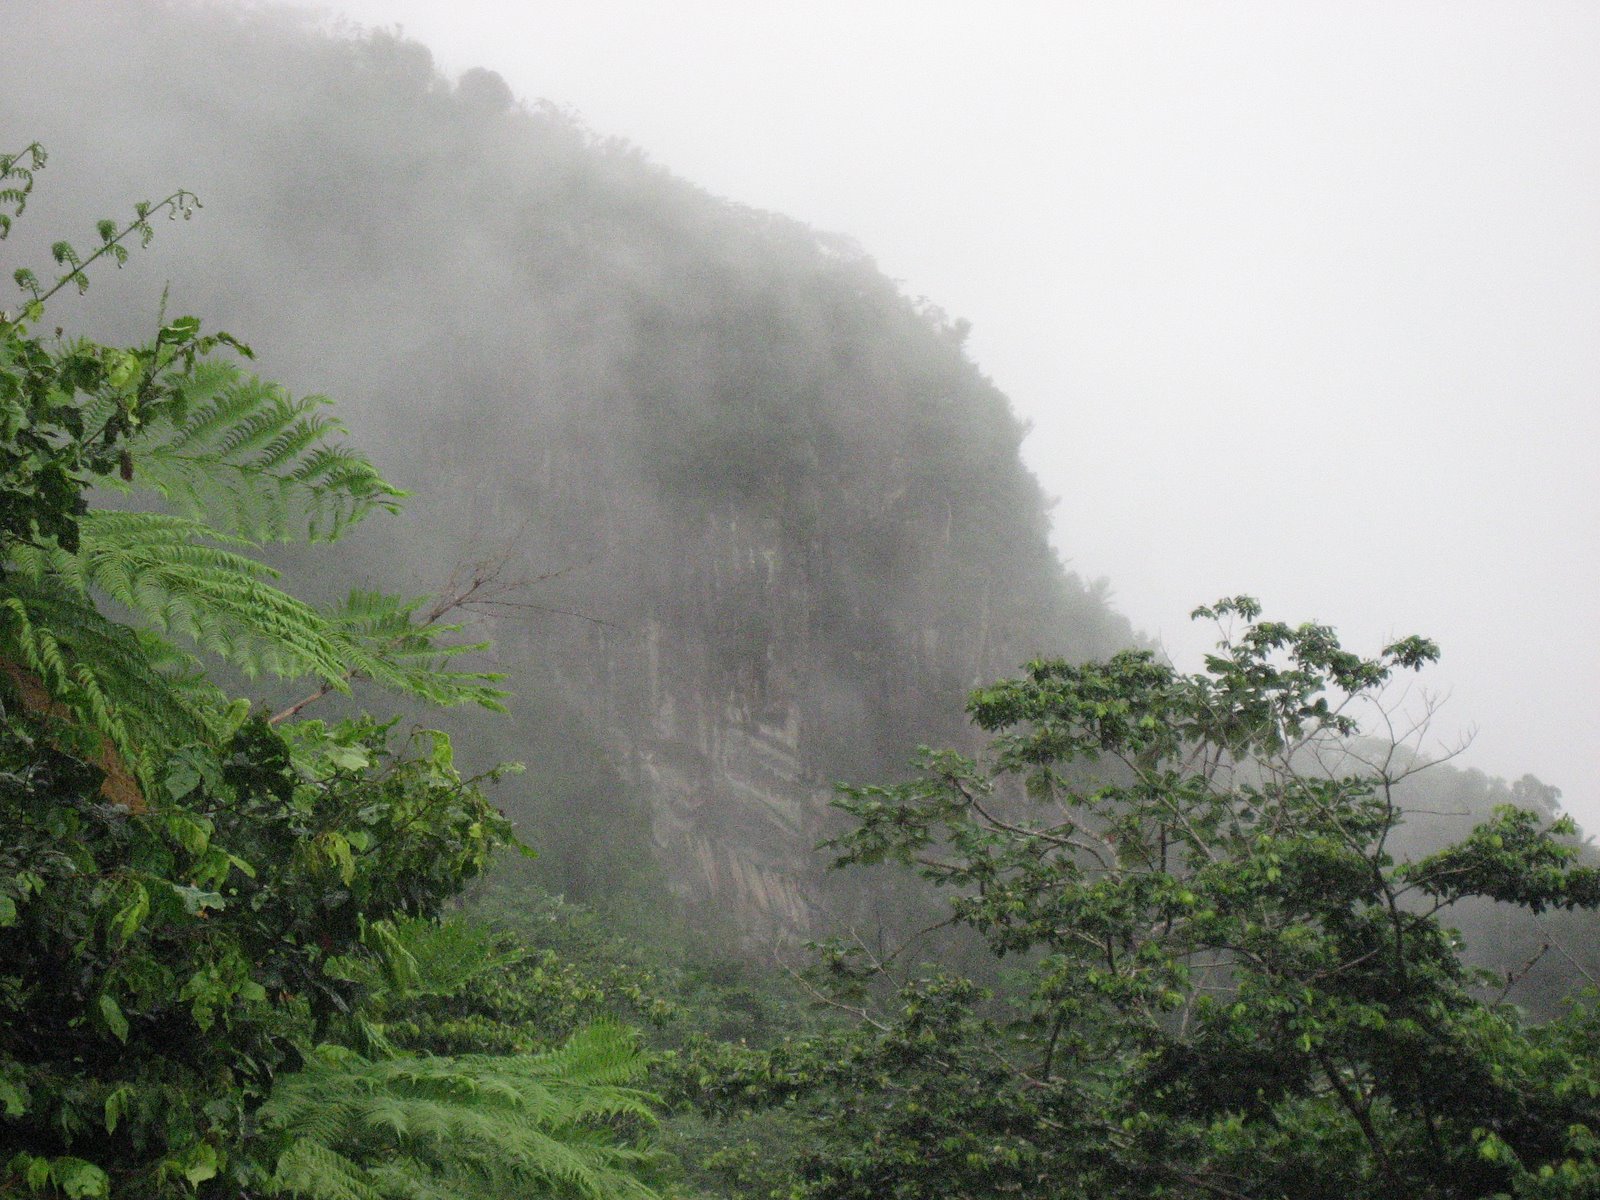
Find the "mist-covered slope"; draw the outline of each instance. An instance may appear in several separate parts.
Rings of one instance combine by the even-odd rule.
[[[528,579],[486,627],[516,697],[511,718],[468,718],[454,729],[467,759],[520,758],[530,770],[500,796],[540,852],[545,883],[596,903],[667,887],[749,935],[819,925],[826,910],[877,908],[860,875],[828,885],[817,854],[833,781],[894,777],[918,742],[961,744],[963,693],[1037,655],[1100,656],[1133,640],[1102,594],[1064,570],[1047,544],[1048,503],[1016,454],[1023,428],[961,348],[961,327],[910,303],[849,241],[717,200],[550,106],[519,105],[489,72],[443,80],[422,47],[388,36],[334,36],[285,11],[67,0],[0,4],[10,66],[0,81],[0,136],[11,151],[38,137],[53,156],[2,261],[43,264],[50,237],[92,238],[92,221],[187,186],[205,201],[197,220],[168,229],[121,274],[101,270],[88,297],[58,305],[59,319],[111,339],[149,336],[164,281],[172,313],[195,313],[255,344],[264,374],[335,398],[355,437],[414,498],[405,517],[370,525],[337,556],[290,564],[311,587],[438,590],[456,565],[505,555],[502,580]],[[1532,780],[1515,789],[1446,767],[1418,777],[1406,849],[1419,852],[1504,802],[1554,803]],[[1464,917],[1469,939],[1498,969],[1517,969],[1546,942],[1545,970],[1568,975],[1568,952],[1594,966],[1576,918],[1552,926],[1487,910]]]
[[[717,200],[547,105],[523,106],[487,71],[445,81],[421,46],[389,36],[330,36],[291,14],[171,3],[5,5],[9,69],[0,91],[0,128],[17,147],[38,137],[53,155],[7,262],[42,261],[42,237],[86,235],[93,219],[185,186],[206,208],[80,302],[85,329],[132,338],[152,328],[161,282],[170,280],[170,310],[195,313],[256,345],[265,375],[335,397],[355,436],[414,498],[407,516],[350,549],[340,565],[387,589],[439,587],[452,564],[512,549],[504,577],[537,577],[493,629],[519,714],[467,732],[480,749],[530,762],[512,804],[556,884],[597,898],[653,857],[678,892],[731,912],[745,928],[804,927],[818,911],[813,846],[832,780],[893,773],[918,741],[960,738],[962,692],[1040,653],[1089,656],[1129,643],[1130,631],[1097,591],[1063,570],[1047,543],[1047,501],[1017,455],[1024,428],[962,350],[960,327],[911,303],[848,241]]]

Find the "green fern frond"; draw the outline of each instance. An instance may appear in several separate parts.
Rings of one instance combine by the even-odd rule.
[[[94,511],[84,517],[75,574],[61,570],[59,577],[99,591],[112,601],[150,621],[160,632],[182,636],[252,675],[267,672],[285,677],[318,676],[341,688],[350,666],[344,660],[345,646],[322,613],[269,583],[277,574],[264,564],[229,547],[250,545],[241,539],[227,537],[199,521],[166,514]]]
[[[468,1181],[465,1186],[452,1177],[454,1173],[447,1171],[434,1171],[429,1165],[409,1156],[400,1156],[369,1167],[369,1177],[386,1196],[402,1197],[406,1200],[462,1200],[463,1196],[481,1194],[484,1185],[482,1180]]]
[[[8,572],[0,589],[0,661],[12,663],[36,677],[54,699],[82,718],[89,729],[107,739],[137,775],[149,765],[149,748],[207,740],[221,732],[225,717],[225,697],[199,674],[195,660],[159,638],[106,619],[86,595]]]
[[[365,1169],[329,1148],[316,1138],[298,1138],[278,1159],[270,1185],[276,1194],[300,1196],[310,1200],[384,1200],[395,1193],[373,1186]]]
[[[345,1053],[318,1061],[301,1073],[281,1079],[260,1115],[265,1126],[291,1136],[288,1167],[278,1166],[282,1192],[312,1198],[354,1194],[319,1191],[318,1177],[301,1165],[320,1161],[339,1188],[352,1186],[345,1165],[362,1164],[357,1181],[383,1196],[427,1194],[410,1186],[446,1188],[444,1194],[475,1196],[553,1192],[593,1200],[621,1197],[651,1200],[655,1195],[636,1175],[653,1160],[650,1152],[616,1142],[615,1122],[654,1123],[649,1096],[626,1085],[639,1079],[646,1063],[628,1033],[610,1025],[581,1030],[566,1046],[545,1055],[400,1058],[373,1062]]]
[[[445,640],[461,634],[462,626],[416,619],[424,600],[409,600],[368,592],[355,592],[329,615],[352,673],[390,690],[415,696],[442,707],[473,703],[494,711],[505,711],[501,701],[508,693],[494,685],[504,676],[494,672],[457,669],[451,662],[459,656],[487,650],[488,642],[452,642]]]
[[[346,432],[342,424],[325,411],[330,402],[319,396],[295,398],[279,385],[264,381],[231,362],[208,359],[175,383],[176,402],[163,410],[142,431],[133,455],[135,483],[156,491],[180,512],[255,541],[305,539],[331,541],[374,509],[396,511],[403,492],[386,482],[368,459],[335,440]]]
[[[394,940],[408,952],[414,975],[407,991],[410,995],[454,996],[473,980],[516,964],[533,953],[528,947],[509,943],[492,929],[482,923],[457,918],[437,922],[414,918],[393,922]]]
[[[215,711],[222,703],[219,691],[199,687],[195,659],[160,638],[129,633],[145,657],[89,650],[87,642],[121,628],[99,617],[92,600],[102,597],[138,617],[157,634],[184,639],[199,651],[215,654],[246,674],[320,679],[325,690],[346,691],[355,678],[441,706],[469,703],[502,710],[497,673],[454,668],[457,656],[485,649],[482,643],[450,643],[460,626],[418,621],[419,602],[360,592],[331,612],[320,611],[275,586],[276,572],[247,553],[255,544],[187,516],[99,509],[83,515],[75,554],[53,545],[14,547],[0,590],[1,595],[27,583],[35,610],[25,628],[79,642],[85,652],[73,658],[74,667],[51,664],[52,642],[30,634],[31,658],[15,658],[39,675],[62,703],[95,711],[94,726],[124,749],[132,722],[147,731],[196,728],[193,720],[173,722],[173,712]],[[61,601],[55,609],[38,607],[54,595]],[[153,705],[161,711],[142,718],[139,710]],[[163,666],[152,667],[150,655],[162,657]],[[74,686],[74,671],[89,675]],[[127,708],[128,722],[115,717]]]
[[[457,918],[440,921],[417,917],[369,922],[361,936],[367,952],[338,959],[338,977],[363,987],[372,1013],[380,1015],[411,1004],[421,997],[453,997],[474,980],[518,963],[533,953],[529,948],[513,943],[491,928],[478,922]],[[350,1017],[353,1041],[368,1058],[396,1058],[399,1053],[382,1026],[359,1012]]]
[[[79,547],[74,554],[54,545],[13,547],[0,582],[0,656],[35,675],[53,698],[110,742],[137,774],[148,768],[159,749],[220,736],[227,729],[227,697],[200,674],[199,661],[167,639],[175,634],[251,673],[266,671],[289,677],[317,675],[334,688],[346,686],[345,645],[323,614],[270,584],[276,572],[240,551],[252,543],[222,534],[197,520],[166,514],[94,510],[81,518]],[[149,627],[137,628],[107,619],[95,602],[102,597],[139,616]]]
[[[623,1085],[636,1079],[640,1066],[638,1053],[629,1035],[619,1027],[607,1024],[596,1024],[584,1028],[573,1035],[566,1043],[539,1056],[543,1074],[558,1079],[604,1085]]]

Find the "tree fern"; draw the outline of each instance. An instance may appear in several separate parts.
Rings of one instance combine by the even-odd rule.
[[[279,1193],[317,1200],[438,1194],[459,1197],[490,1197],[539,1194],[606,1200],[655,1196],[636,1174],[653,1160],[652,1152],[625,1144],[616,1133],[617,1124],[652,1125],[649,1097],[631,1087],[647,1065],[629,1036],[616,1027],[601,1025],[582,1030],[561,1047],[543,1055],[435,1057],[404,1057],[375,1062],[346,1051],[326,1048],[305,1071],[281,1079],[260,1115],[264,1126],[286,1138],[273,1181]]]
[[[405,600],[380,593],[357,591],[329,615],[351,676],[372,681],[388,689],[418,697],[442,706],[470,703],[499,711],[503,691],[493,686],[499,674],[455,667],[458,657],[487,650],[487,642],[468,643],[447,641],[463,632],[461,625],[441,622],[435,614],[444,606],[436,603],[429,612],[421,612],[427,601],[420,599]]]
[[[265,671],[288,676],[316,675],[342,682],[346,668],[332,623],[314,608],[270,584],[277,572],[240,551],[253,546],[239,538],[227,538],[197,520],[166,514],[96,510],[82,518],[78,553],[70,555],[58,548],[21,548],[12,556],[19,575],[71,589],[86,597],[96,592],[168,634],[182,635],[202,650],[215,653],[251,675]]]
[[[234,362],[211,360],[199,362],[173,385],[173,403],[162,408],[142,431],[133,460],[133,484],[155,490],[181,513],[202,519],[222,530],[256,540],[332,540],[376,508],[394,512],[403,493],[386,482],[366,458],[334,439],[346,430],[327,410],[330,401],[320,395],[296,399],[280,386],[251,375]]]
[[[0,660],[38,681],[52,701],[80,717],[88,729],[107,739],[137,774],[148,761],[150,749],[207,740],[223,731],[230,721],[225,695],[197,673],[195,660],[161,639],[107,619],[83,593],[12,573],[0,593]]]

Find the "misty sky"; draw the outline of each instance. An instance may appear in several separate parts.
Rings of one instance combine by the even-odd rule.
[[[1273,617],[1329,621],[1360,650],[1413,631],[1438,638],[1446,655],[1427,682],[1451,695],[1438,724],[1446,738],[1477,728],[1464,764],[1511,777],[1530,771],[1563,789],[1568,810],[1600,830],[1600,481],[1600,4],[1475,3],[1035,4],[922,0],[580,0],[340,0],[326,7],[365,25],[404,26],[450,74],[478,64],[498,70],[522,98],[550,98],[715,193],[852,236],[908,291],[972,321],[971,353],[1035,427],[1024,453],[1058,504],[1056,545],[1074,570],[1113,581],[1116,605],[1189,668],[1207,641],[1184,617],[1194,604],[1240,590],[1261,596]]]

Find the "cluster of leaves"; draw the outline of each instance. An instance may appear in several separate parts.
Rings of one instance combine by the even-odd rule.
[[[757,965],[724,957],[712,946],[669,932],[649,943],[616,934],[616,918],[541,892],[519,863],[507,863],[474,888],[464,911],[441,924],[401,923],[395,929],[405,950],[399,974],[385,984],[371,960],[359,967],[375,998],[363,1011],[369,1019],[352,1043],[422,1055],[541,1054],[561,1045],[594,1022],[633,1027],[652,1052],[636,1061],[649,1065],[641,1083],[662,1099],[666,1110],[652,1137],[659,1152],[637,1168],[671,1195],[743,1195],[759,1185],[782,1182],[782,1165],[805,1132],[785,1113],[741,1111],[722,1097],[722,1083],[743,1068],[760,1047],[799,1037],[819,1023],[792,986]]]
[[[531,1055],[480,1055],[449,1058],[395,1057],[374,1061],[327,1046],[309,1067],[284,1081],[260,1114],[266,1125],[295,1139],[278,1158],[272,1184],[277,1191],[332,1200],[378,1200],[392,1196],[457,1196],[561,1195],[593,1200],[650,1200],[656,1193],[641,1179],[656,1158],[649,1150],[620,1144],[616,1129],[653,1123],[649,1096],[631,1087],[642,1072],[642,1060],[630,1036],[614,1027],[591,1024],[558,1049]]]
[[[167,759],[161,796],[138,813],[108,803],[99,792],[102,772],[63,751],[60,722],[11,710],[0,750],[0,822],[7,834],[0,861],[0,1076],[6,1079],[8,1169],[27,1178],[40,1162],[80,1160],[96,1165],[115,1188],[155,1195],[179,1180],[194,1184],[226,1170],[242,1186],[259,1173],[243,1119],[266,1099],[274,1080],[362,999],[362,990],[330,969],[340,956],[363,952],[364,925],[386,915],[432,912],[482,866],[509,831],[472,781],[461,780],[440,753],[395,755],[386,728],[357,722],[328,731],[321,755],[305,755],[261,721],[246,722],[223,747],[185,746]]]
[[[848,939],[826,945],[817,995],[856,1020],[855,1033],[751,1056],[712,1084],[729,1106],[776,1102],[808,1115],[813,1141],[793,1167],[797,1195],[834,1198],[967,1196],[1392,1197],[1588,1196],[1600,1180],[1600,1048],[1593,999],[1578,1001],[1562,1020],[1533,1026],[1462,961],[1462,944],[1442,914],[1472,896],[1535,909],[1600,907],[1600,870],[1579,864],[1571,822],[1507,807],[1456,844],[1407,861],[1387,849],[1401,817],[1393,792],[1418,759],[1351,739],[1389,681],[1436,656],[1426,640],[1402,639],[1369,660],[1345,651],[1327,627],[1263,621],[1254,601],[1237,597],[1196,613],[1230,626],[1203,672],[1186,676],[1140,651],[1085,665],[1039,661],[1023,677],[975,692],[969,712],[993,738],[986,764],[950,752],[925,754],[921,776],[899,786],[844,789],[839,804],[856,826],[834,843],[840,865],[899,862],[948,894],[948,923],[981,938],[994,958],[1015,963],[999,999],[947,967],[900,970],[897,957]]]
[[[496,1053],[523,1054],[539,1052],[558,1044],[595,1020],[661,1029],[681,1018],[681,1008],[669,995],[669,985],[644,968],[607,958],[605,947],[563,945],[549,936],[555,923],[584,919],[559,901],[530,890],[516,896],[517,911],[493,920],[481,901],[472,906],[472,918],[458,918],[439,925],[414,924],[403,928],[410,980],[399,990],[376,989],[372,1017],[382,1025],[375,1033],[391,1045],[426,1054]]]
[[[631,1132],[625,1145],[656,1147],[648,1159],[628,1162],[628,1169],[673,1196],[761,1195],[787,1183],[786,1163],[808,1132],[793,1113],[745,1110],[760,1088],[733,1094],[734,1080],[766,1046],[798,1040],[822,1023],[788,979],[677,932],[646,941],[618,936],[617,918],[542,892],[521,863],[511,861],[473,887],[461,911],[442,922],[396,921],[387,957],[351,959],[335,968],[362,982],[368,997],[344,1041],[376,1057],[394,1052],[415,1056],[542,1055],[566,1043],[597,1021],[607,1028],[632,1027],[649,1052],[635,1055],[642,1085],[661,1099],[665,1110],[646,1143],[646,1124],[636,1114],[618,1126]]]
[[[66,272],[49,288],[22,270],[23,309],[0,322],[0,1193],[151,1196],[267,1194],[336,1197],[496,1195],[529,1188],[590,1197],[651,1194],[635,1176],[644,1156],[626,1143],[647,1116],[646,1097],[628,1087],[645,1065],[629,1037],[597,1027],[539,1053],[454,1057],[406,1052],[382,1037],[381,1021],[418,963],[401,930],[422,946],[439,911],[513,839],[481,788],[501,771],[464,779],[445,735],[366,718],[291,721],[309,702],[365,678],[415,700],[499,706],[494,676],[450,665],[475,647],[453,640],[440,608],[363,593],[326,612],[281,591],[253,553],[265,538],[324,539],[401,496],[363,457],[334,440],[342,430],[319,409],[208,355],[242,345],[187,318],[162,325],[153,343],[126,350],[35,335],[45,304],[101,256],[120,262],[157,208],[189,213],[194,198],[181,192],[122,227],[102,222],[100,250],[85,258],[62,242],[53,253]],[[312,695],[271,719],[206,679],[205,653],[248,675],[262,670],[313,684]],[[19,216],[44,157],[37,148],[0,160],[1,201]],[[153,491],[163,508],[149,512],[90,508],[94,486]]]

